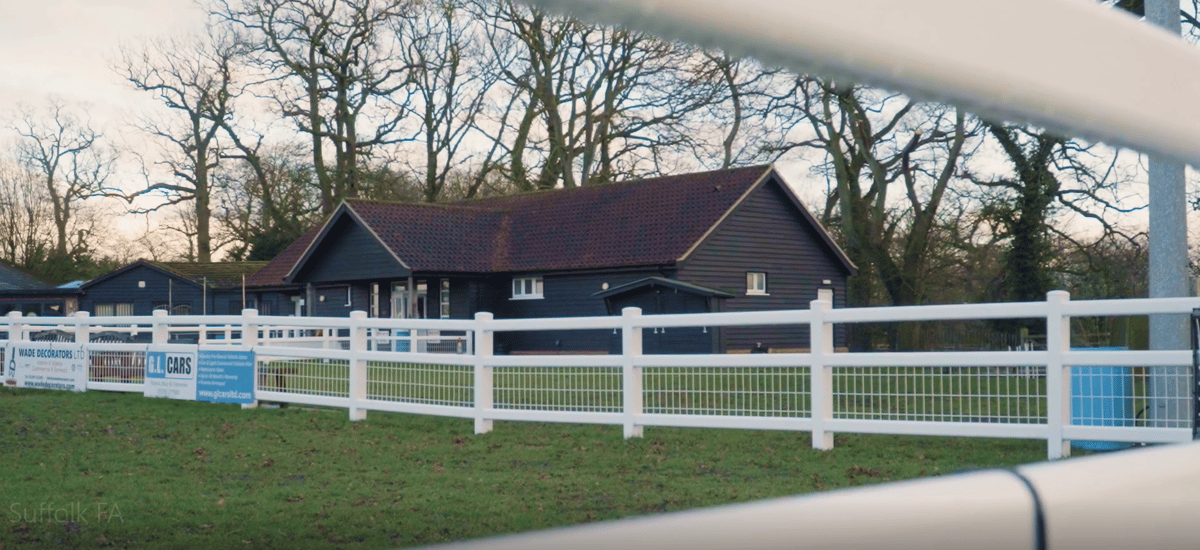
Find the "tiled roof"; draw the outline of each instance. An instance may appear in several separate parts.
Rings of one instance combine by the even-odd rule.
[[[246,261],[244,262],[215,262],[207,263],[185,262],[146,262],[160,268],[199,283],[207,283],[210,288],[227,288],[241,286],[244,276],[248,281],[253,274],[266,266],[270,262],[260,261]]]
[[[623,183],[528,193],[456,203],[504,210],[509,218],[505,231],[496,237],[500,246],[507,246],[507,254],[493,262],[494,271],[520,271],[594,268],[668,263],[682,258],[771,167],[767,166],[750,167],[655,178]]]
[[[323,224],[312,228],[291,244],[264,267],[252,275],[247,276],[246,283],[247,287],[262,287],[277,286],[284,283],[284,278],[288,275],[292,268],[303,255],[311,243],[323,228]]]
[[[680,259],[772,168],[764,165],[561,190],[550,190],[440,204],[401,203],[346,199],[343,210],[358,219],[413,271],[498,272],[580,269],[666,264]],[[253,277],[247,279],[247,286],[278,286],[304,256],[327,223],[309,231]]]
[[[0,262],[0,291],[31,290],[52,288],[52,285],[38,279],[32,275],[19,268]]]
[[[506,223],[507,213],[499,210],[477,208],[469,203],[452,203],[447,205],[381,202],[349,199],[347,205],[381,241],[412,269],[422,271],[492,272],[501,258],[499,237]]]

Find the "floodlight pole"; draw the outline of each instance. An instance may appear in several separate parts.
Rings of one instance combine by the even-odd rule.
[[[1185,169],[1182,163],[1151,154],[1149,158],[1149,298],[1189,296]],[[1152,398],[1148,415],[1153,425],[1163,427],[1180,427],[1190,420],[1188,412],[1190,391],[1187,367],[1155,367],[1151,369],[1150,394]],[[1188,321],[1185,315],[1154,315],[1149,318],[1149,344],[1151,350],[1178,350],[1189,349]],[[1181,33],[1180,7],[1179,0],[1144,0],[1146,21],[1177,35]]]

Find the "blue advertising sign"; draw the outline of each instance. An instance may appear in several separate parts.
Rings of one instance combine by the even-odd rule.
[[[254,383],[255,357],[253,351],[215,350],[200,350],[199,354],[196,398],[200,401],[223,403],[237,403],[246,404],[254,402]]]

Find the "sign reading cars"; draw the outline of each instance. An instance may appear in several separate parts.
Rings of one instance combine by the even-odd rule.
[[[151,346],[146,353],[146,367],[144,383],[144,395],[148,397],[167,398],[185,400],[195,400],[197,388],[197,352],[194,345],[187,351],[178,351],[178,346],[169,351]]]
[[[176,346],[170,348],[151,346],[147,354],[144,396],[223,403],[252,403],[254,399],[254,352],[223,349],[216,350],[210,349],[199,350],[197,346]]]

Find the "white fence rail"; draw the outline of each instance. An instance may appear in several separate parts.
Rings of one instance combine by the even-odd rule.
[[[576,548],[726,549],[771,550],[782,548],[890,548],[935,550],[986,549],[991,550],[1137,548],[1195,548],[1200,537],[1200,522],[1194,521],[1195,510],[1200,504],[1200,444],[1169,446],[1023,466],[1009,470],[989,470],[633,518],[431,546],[443,550],[542,550]]]
[[[1069,455],[1071,441],[1140,442],[1183,442],[1193,438],[1192,351],[1072,350],[1069,317],[1179,314],[1183,324],[1200,298],[1070,301],[1066,292],[1051,292],[1046,302],[871,308],[832,309],[828,297],[813,301],[809,310],[644,316],[635,308],[626,309],[621,316],[506,320],[482,312],[472,320],[412,320],[367,318],[362,311],[345,318],[265,317],[249,309],[239,316],[90,317],[85,313],[65,318],[0,317],[0,330],[12,342],[52,338],[84,344],[90,360],[88,389],[141,392],[147,344],[195,343],[203,347],[237,345],[256,350],[256,398],[261,401],[347,408],[352,419],[363,419],[369,410],[474,418],[477,433],[490,431],[495,420],[622,424],[626,438],[640,436],[645,425],[810,431],[814,448],[832,449],[834,432],[1046,439],[1050,459]],[[1046,351],[840,352],[832,344],[835,324],[995,319],[1044,317],[1048,326]],[[679,328],[792,325],[807,327],[811,338],[792,347],[808,352],[769,354],[643,355],[642,330]],[[611,355],[494,355],[495,333],[598,329],[620,332],[623,353]]]

